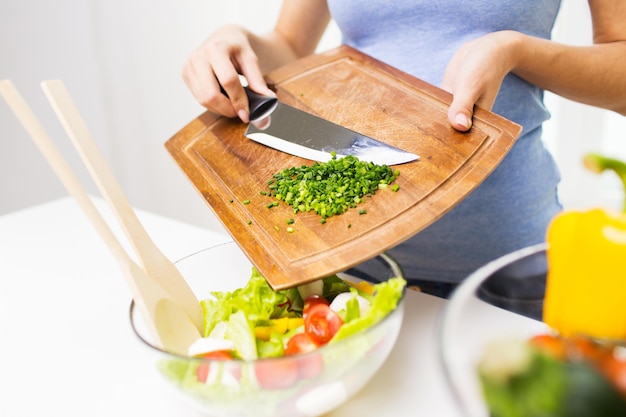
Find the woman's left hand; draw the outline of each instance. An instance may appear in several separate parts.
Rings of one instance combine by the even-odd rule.
[[[448,112],[448,119],[452,127],[460,131],[466,131],[471,128],[474,108],[477,105],[488,110],[492,108],[504,77],[515,67],[515,48],[519,33],[511,31],[502,31],[489,34],[468,42],[461,46],[448,64],[441,87],[453,94],[453,100]]]

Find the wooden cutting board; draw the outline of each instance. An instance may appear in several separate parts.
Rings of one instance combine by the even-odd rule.
[[[287,168],[313,162],[269,148],[244,137],[246,125],[237,120],[218,117],[207,112],[192,121],[166,142],[166,148],[242,249],[275,290],[283,289],[342,271],[374,257],[414,235],[447,212],[483,181],[508,152],[521,132],[521,127],[497,115],[479,108],[475,110],[473,127],[468,133],[461,133],[450,127],[447,118],[450,94],[346,46],[299,60],[275,71],[266,78],[282,102],[419,155],[418,161],[391,167],[400,171],[397,181],[400,191],[380,190],[357,208],[330,218],[323,225],[314,213],[295,213],[284,203],[270,209],[266,207],[273,199],[260,194],[274,174]],[[292,233],[287,231],[289,218],[294,218]],[[358,214],[364,208],[367,214]]]

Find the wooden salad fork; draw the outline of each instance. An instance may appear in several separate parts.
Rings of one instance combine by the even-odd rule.
[[[127,201],[122,191],[98,150],[65,87],[60,81],[47,81],[41,84],[47,96],[100,190],[112,208],[134,248],[143,268],[133,261],[115,236],[58,150],[26,102],[9,80],[1,80],[0,92],[23,126],[47,160],[68,191],[77,201],[116,259],[130,288],[135,303],[142,313],[148,329],[164,350],[186,355],[190,344],[201,335],[202,313],[199,302],[174,264],[165,257],[150,238]]]

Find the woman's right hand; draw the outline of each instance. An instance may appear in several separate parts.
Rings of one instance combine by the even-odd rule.
[[[248,101],[240,81],[239,74],[243,75],[247,80],[249,87],[259,94],[274,96],[276,95],[268,88],[259,65],[259,60],[249,41],[249,32],[240,26],[230,25],[217,30],[196,49],[185,62],[182,74],[184,81],[198,102],[212,112],[227,117],[238,117],[245,123],[249,122],[249,114]],[[226,95],[222,93],[220,86],[225,90]]]

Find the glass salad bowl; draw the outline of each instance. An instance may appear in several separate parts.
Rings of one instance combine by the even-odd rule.
[[[337,341],[325,344],[312,351],[285,356],[246,360],[210,355],[204,357],[176,355],[162,350],[155,346],[144,326],[141,315],[131,303],[130,318],[133,329],[166,382],[181,396],[207,415],[225,417],[266,416],[313,417],[325,414],[346,401],[369,381],[383,364],[395,344],[403,319],[405,290],[403,290],[397,306],[377,323]],[[233,241],[194,253],[175,263],[199,299],[206,299],[215,291],[229,292],[246,285],[251,278],[252,264]],[[365,278],[372,281],[380,282],[403,275],[400,268],[391,258],[383,254],[367,262],[374,264],[375,276]],[[350,274],[337,274],[358,287],[363,286],[364,279]]]
[[[581,335],[571,338],[562,338],[542,321],[545,284],[548,268],[545,244],[538,244],[506,255],[487,264],[470,275],[457,289],[441,313],[438,331],[438,341],[441,364],[449,387],[463,415],[468,417],[545,416],[626,416],[626,391],[620,395],[590,360],[595,352],[609,352],[609,347],[622,368],[622,378],[626,378],[626,341],[600,341]],[[519,289],[524,289],[525,298],[514,298]]]

